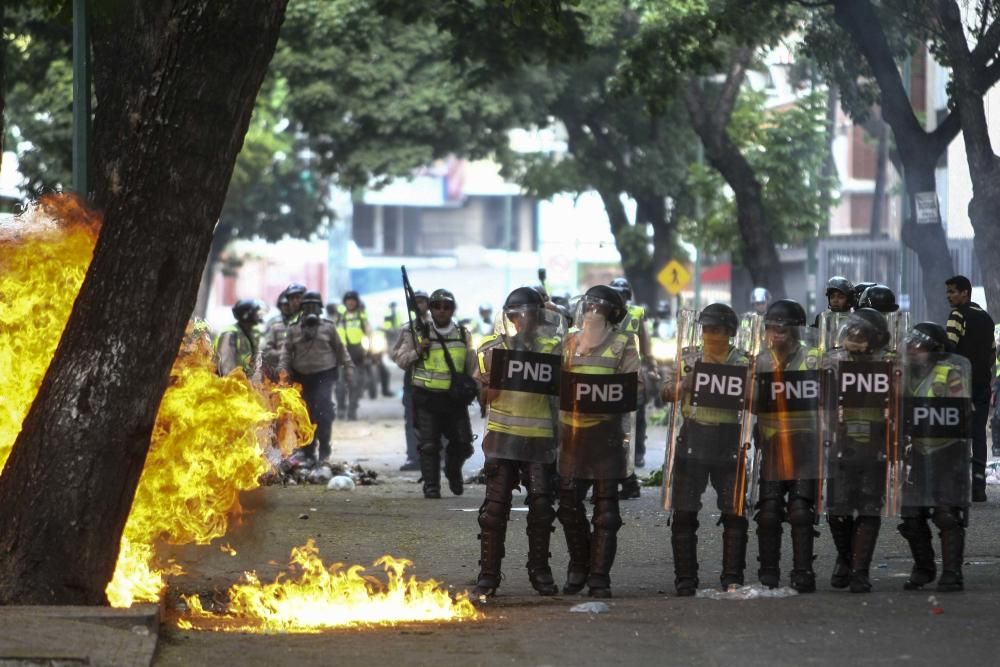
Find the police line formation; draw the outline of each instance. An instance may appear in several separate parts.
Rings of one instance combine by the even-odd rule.
[[[913,568],[903,587],[914,591],[936,581],[937,592],[962,591],[962,560],[971,494],[971,369],[968,359],[950,351],[947,331],[939,324],[924,321],[911,327],[889,287],[867,283],[859,290],[843,277],[832,277],[827,286],[828,308],[809,326],[803,306],[789,299],[769,303],[765,289],[753,290],[754,310],[741,316],[722,302],[677,314],[677,349],[674,361],[657,372],[650,360],[643,308],[630,304],[631,290],[625,278],[592,287],[572,305],[552,302],[542,286],[516,288],[507,297],[490,333],[474,344],[469,331],[455,321],[455,297],[445,288],[428,293],[413,290],[403,269],[408,321],[401,322],[389,356],[406,372],[404,404],[413,442],[407,453],[419,467],[425,498],[440,498],[441,463],[452,494],[463,493],[462,465],[473,453],[468,407],[477,400],[485,417],[485,498],[479,512],[480,567],[474,596],[492,596],[500,585],[506,530],[515,485],[526,489],[529,582],[541,596],[560,592],[549,565],[550,539],[558,517],[570,558],[561,592],[609,598],[621,516],[618,498],[626,496],[645,455],[645,399],[657,395],[670,407],[661,499],[670,519],[676,593],[693,596],[699,586],[697,544],[702,495],[710,482],[715,492],[723,539],[720,587],[744,585],[749,519],[757,522],[758,580],[767,587],[779,587],[783,523],[790,526],[793,560],[789,584],[800,593],[815,592],[814,541],[824,513],[837,553],[829,583],[857,594],[871,591],[869,570],[883,517],[896,517],[912,552]],[[341,368],[349,386],[357,363],[349,327],[324,318],[320,295],[293,284],[282,294],[282,315],[269,323],[259,348],[265,374],[299,383],[318,431],[315,441],[294,454],[304,466],[330,455],[331,392]],[[219,336],[220,373],[228,356],[255,373],[251,343],[241,344],[231,328]],[[234,306],[237,331],[257,324],[252,301]],[[930,520],[940,531],[941,573],[938,577]],[[589,522],[583,500],[592,491],[593,511]]]

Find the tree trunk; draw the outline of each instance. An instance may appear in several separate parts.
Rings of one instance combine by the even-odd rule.
[[[913,111],[910,99],[877,14],[870,0],[834,0],[834,19],[850,36],[870,66],[879,87],[882,118],[892,129],[902,164],[907,193],[910,199],[910,215],[903,221],[902,241],[917,254],[922,271],[924,296],[927,300],[929,318],[943,322],[947,314],[947,303],[943,298],[944,282],[954,271],[944,228],[939,224],[915,224],[914,193],[936,191],[933,168],[961,127],[954,112],[945,117],[932,132],[925,131]]]
[[[654,194],[631,193],[637,202],[636,221],[638,225],[650,225],[653,232],[652,244],[653,248],[651,255],[645,260],[646,270],[636,271],[634,276],[629,276],[635,302],[652,306],[658,301],[658,283],[655,275],[669,259],[670,246],[672,239],[671,219],[669,218],[665,199],[662,195]],[[666,259],[662,258],[666,253]]]
[[[875,135],[877,140],[876,157],[875,188],[872,203],[869,234],[875,240],[883,234],[883,222],[885,207],[885,199],[888,170],[888,127],[878,118]]]
[[[213,281],[223,252],[233,237],[233,231],[231,227],[223,222],[219,222],[214,231],[208,257],[202,273],[193,316],[204,320],[207,314],[207,307]]]
[[[93,259],[52,362],[0,478],[0,604],[104,604],[104,589],[114,570],[120,539],[144,462],[157,409],[192,306],[233,166],[246,132],[254,100],[275,47],[286,0],[165,0],[157,3],[111,2],[92,30],[97,105],[94,125],[95,196],[105,218]]]
[[[742,246],[742,261],[750,274],[754,284],[768,289],[773,300],[784,298],[786,292],[780,258],[768,224],[762,197],[762,188],[749,163],[726,135],[717,147],[706,148],[706,157],[713,168],[720,172],[733,191],[736,202],[738,228]]]
[[[904,176],[909,199],[908,216],[904,219],[901,233],[904,244],[916,253],[921,268],[923,295],[911,295],[911,299],[915,300],[921,296],[926,299],[928,319],[939,322],[945,322],[950,308],[944,296],[945,281],[954,274],[953,262],[947,247],[947,239],[944,227],[939,223],[917,224],[916,219],[916,209],[914,197],[918,192],[936,192],[935,163],[929,160],[922,162],[911,159],[903,161],[906,166]]]

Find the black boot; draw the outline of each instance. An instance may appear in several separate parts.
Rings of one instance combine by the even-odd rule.
[[[696,512],[674,512],[671,539],[671,545],[673,554],[675,577],[675,588],[678,596],[694,596],[698,587],[697,536],[696,531],[699,525]]]
[[[961,570],[964,552],[964,543],[965,529],[960,523],[952,527],[940,531],[942,562],[942,572],[936,588],[937,592],[955,592],[964,590],[963,576]]]
[[[479,562],[480,570],[477,580],[477,584],[472,591],[474,597],[484,597],[493,596],[500,584],[501,578],[501,563],[504,555],[505,530],[499,529],[483,529],[479,535],[481,555]]]
[[[816,591],[815,574],[813,569],[814,553],[814,540],[818,533],[814,530],[815,518],[815,511],[811,498],[798,497],[789,502],[789,521],[791,525],[791,533],[793,552],[793,567],[790,577],[791,586],[799,593],[812,593]]]
[[[461,496],[464,491],[462,472],[463,463],[472,455],[472,449],[471,445],[449,442],[445,455],[445,475],[447,479],[450,491],[456,496]]]
[[[854,518],[846,515],[829,515],[828,520],[831,535],[837,551],[837,557],[830,583],[833,588],[843,589],[848,587],[850,582],[851,562],[851,546],[854,530]]]
[[[723,514],[722,518],[723,526],[723,540],[722,571],[720,577],[720,582],[723,589],[727,589],[731,586],[742,586],[744,582],[744,577],[746,550],[748,538],[748,522],[746,518]]]
[[[617,493],[617,481],[599,480],[594,484],[595,504],[592,523],[593,527],[591,546],[590,565],[587,582],[590,597],[611,598],[610,573],[617,552],[617,534],[622,524]]]
[[[562,526],[566,541],[569,558],[566,580],[561,592],[568,595],[579,593],[585,586],[589,572],[590,554],[590,529],[586,519],[586,514],[582,504],[576,502],[575,489],[560,489],[560,501],[557,515]]]
[[[529,526],[527,531],[528,543],[528,560],[527,565],[529,580],[533,588],[541,595],[549,596],[558,594],[558,588],[555,583],[548,559],[551,555],[549,551],[551,534],[554,529],[551,525]]]
[[[782,531],[780,514],[769,512],[767,507],[763,505],[757,515],[758,559],[759,563],[758,578],[762,585],[772,589],[780,586],[780,564]]]
[[[869,570],[875,547],[880,527],[880,516],[859,516],[855,520],[851,557],[850,589],[851,593],[867,593],[871,591],[871,583],[869,577]]]
[[[425,498],[430,499],[437,499],[441,498],[440,489],[440,455],[437,450],[432,451],[428,448],[420,450],[420,458],[421,480],[423,484],[423,493]]]
[[[935,556],[932,541],[932,534],[924,517],[906,517],[898,526],[898,530],[908,543],[914,562],[909,578],[903,585],[904,590],[919,590],[925,585],[934,581],[936,576]]]
[[[815,574],[812,566],[814,558],[814,541],[816,534],[811,525],[807,526],[792,526],[791,533],[793,552],[793,569],[790,576],[791,587],[799,593],[812,593],[816,591]]]

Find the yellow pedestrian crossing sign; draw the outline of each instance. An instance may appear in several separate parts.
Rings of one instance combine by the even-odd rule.
[[[657,275],[657,280],[670,294],[675,295],[679,294],[689,283],[691,279],[691,275],[683,265],[676,260],[670,260],[660,271]]]

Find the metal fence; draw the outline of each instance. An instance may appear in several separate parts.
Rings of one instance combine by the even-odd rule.
[[[917,255],[898,241],[885,239],[826,238],[819,241],[817,251],[816,293],[818,303],[822,304],[826,281],[830,276],[841,275],[855,282],[867,281],[885,284],[895,291],[901,308],[911,312],[911,321],[918,322],[927,318],[927,300],[923,292],[921,271]],[[980,271],[973,252],[973,239],[949,239],[948,247],[956,274],[966,275],[974,285],[981,284]],[[939,294],[930,295],[931,299],[944,300],[944,285]]]

